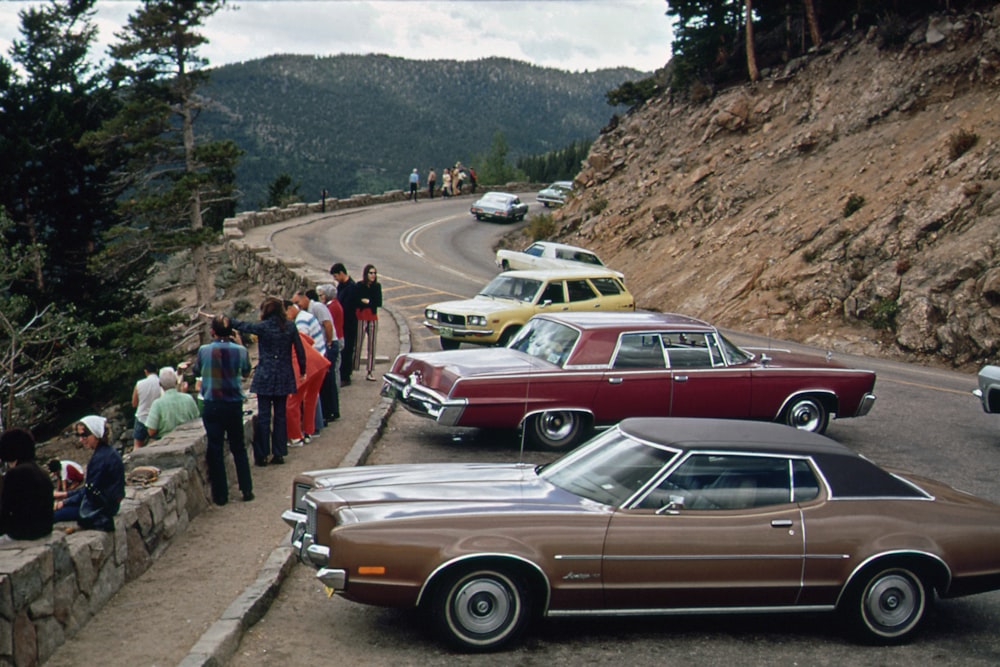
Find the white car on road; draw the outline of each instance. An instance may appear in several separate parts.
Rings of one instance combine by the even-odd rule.
[[[543,241],[536,241],[522,251],[506,249],[499,249],[496,254],[496,264],[502,271],[513,270],[555,269],[578,268],[584,265],[601,267],[605,266],[596,254],[584,248],[559,243]],[[616,272],[620,278],[624,276],[621,272]]]

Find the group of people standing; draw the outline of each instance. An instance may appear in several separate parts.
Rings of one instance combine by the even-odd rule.
[[[461,162],[457,162],[455,166],[450,168],[446,167],[441,170],[441,185],[440,192],[441,196],[446,197],[462,194],[467,184],[471,193],[475,193],[478,185],[476,172],[473,167],[464,168]],[[418,169],[414,168],[409,177],[409,189],[408,198],[417,201],[420,184],[420,178]],[[427,179],[427,192],[430,199],[434,198],[437,187],[438,175],[434,168],[429,168]]]

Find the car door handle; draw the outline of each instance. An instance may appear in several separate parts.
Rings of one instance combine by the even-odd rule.
[[[608,379],[609,384],[615,384],[615,385],[624,383],[623,382],[623,378],[619,377],[612,377]]]
[[[687,375],[675,375],[674,374],[673,379],[678,382],[685,382],[689,379]]]
[[[789,519],[776,519],[771,521],[771,526],[777,528],[787,528],[793,526],[793,521]]]

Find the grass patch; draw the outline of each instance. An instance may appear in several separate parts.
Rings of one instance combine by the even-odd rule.
[[[864,206],[865,202],[865,198],[863,196],[856,194],[851,194],[845,203],[843,210],[843,216],[845,219],[850,217]]]
[[[948,144],[949,158],[953,161],[965,154],[969,150],[978,142],[978,134],[963,128],[951,134],[948,140]]]

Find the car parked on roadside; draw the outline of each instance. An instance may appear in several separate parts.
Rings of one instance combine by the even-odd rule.
[[[564,205],[567,199],[572,193],[573,189],[573,185],[572,181],[556,181],[547,187],[539,191],[536,196],[536,200],[541,203],[546,207],[559,206]]]
[[[581,264],[591,266],[606,267],[597,255],[589,250],[575,246],[559,243],[544,241],[536,241],[521,251],[509,249],[499,249],[496,253],[496,264],[502,271],[515,270],[579,268]],[[616,272],[622,277],[621,272]]]
[[[709,417],[776,421],[803,430],[824,433],[830,419],[864,416],[874,404],[875,372],[850,368],[832,358],[772,349],[756,353],[740,348],[705,321],[677,314],[568,312],[536,314],[503,349],[415,353],[399,355],[384,377],[383,395],[394,398],[410,411],[449,426],[522,429],[527,440],[536,447],[561,451],[577,445],[592,428],[609,426],[627,417]]]
[[[503,192],[487,192],[483,197],[473,203],[469,211],[479,220],[492,220],[504,222],[516,222],[524,219],[529,209],[528,204],[523,203],[517,195]]]
[[[301,473],[293,480],[291,508],[281,516],[293,528],[290,542],[327,590],[357,603],[415,609],[443,639],[462,651],[479,652],[507,648],[535,618],[678,614],[839,613],[865,643],[895,644],[912,638],[935,600],[1000,589],[1000,506],[932,480],[882,468],[827,437],[772,424],[723,420],[628,419],[579,448],[548,465],[443,463],[354,467]]]
[[[984,412],[991,413],[1000,413],[1000,366],[988,365],[980,369],[977,375],[978,388],[972,392],[980,401]]]
[[[448,350],[457,348],[462,343],[481,345],[505,345],[532,315],[541,312],[563,312],[585,310],[598,310],[611,312],[634,311],[635,301],[617,273],[600,267],[555,270],[513,271],[499,274],[472,299],[451,301],[432,304],[426,307],[424,325],[439,336],[442,348]]]

